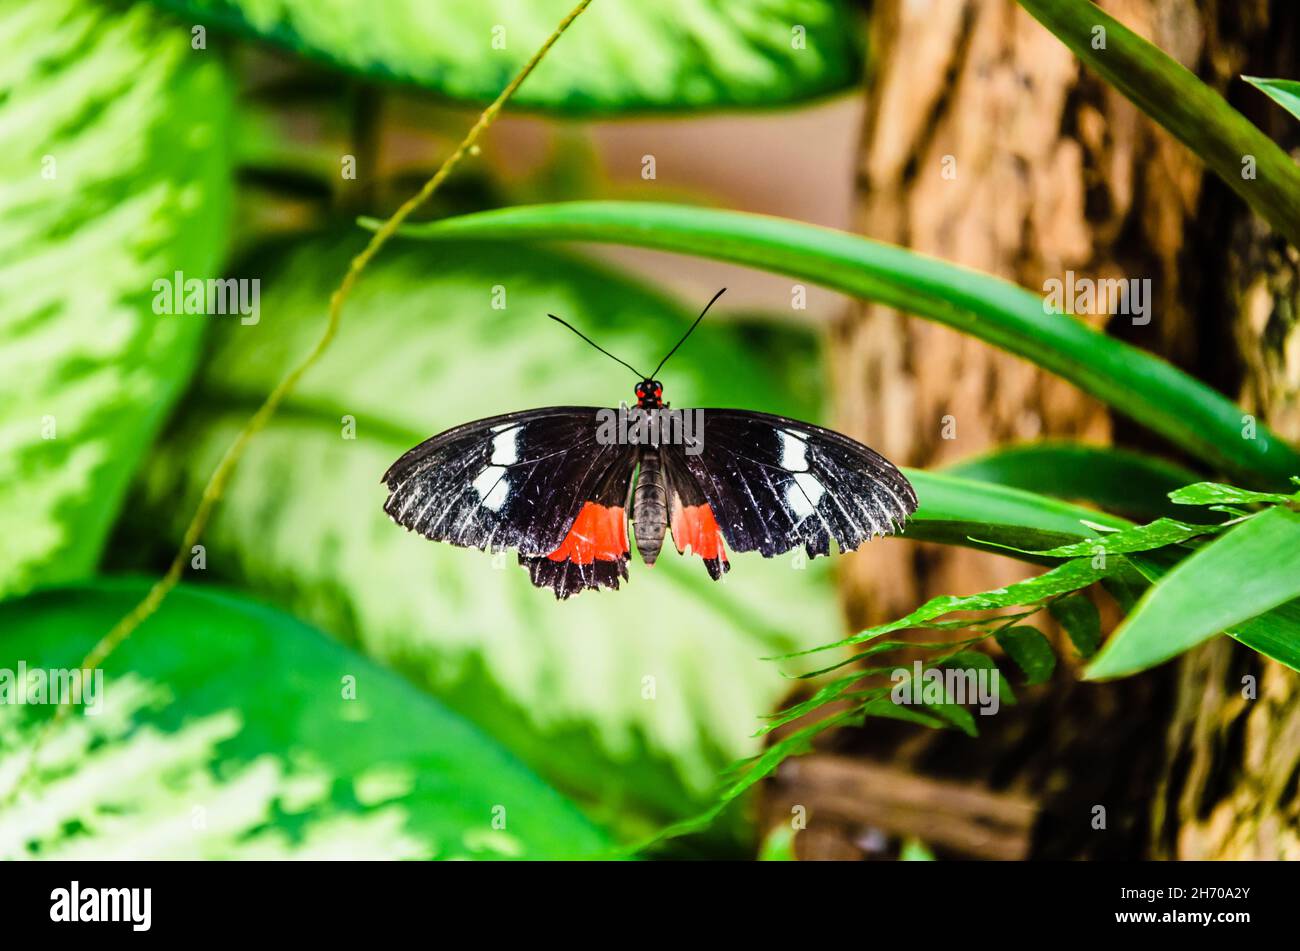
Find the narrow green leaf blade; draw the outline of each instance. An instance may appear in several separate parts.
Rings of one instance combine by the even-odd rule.
[[[1029,360],[1057,374],[1210,463],[1264,488],[1282,485],[1300,469],[1300,454],[1282,439],[1260,426],[1256,439],[1241,439],[1241,410],[1225,397],[1159,358],[1100,333],[1074,317],[1047,312],[1043,298],[1006,281],[893,246],[835,230],[767,216],[658,203],[612,202],[574,202],[501,209],[405,227],[403,235],[441,241],[476,239],[550,239],[622,243],[729,261],[799,277],[942,323]]]
[[[1108,566],[1094,566],[1092,559],[1078,558],[1064,563],[1037,576],[998,589],[967,596],[942,595],[931,599],[903,618],[867,629],[840,641],[785,656],[803,656],[823,651],[864,642],[895,631],[928,626],[927,622],[957,611],[979,611],[1039,603],[1047,599],[1078,590],[1119,569],[1119,559],[1110,559]]]
[[[1095,446],[1066,441],[1045,440],[996,449],[984,455],[963,460],[944,469],[945,473],[1044,494],[1052,497],[1088,502],[1110,511],[1145,520],[1178,512],[1168,499],[1169,493],[1196,480],[1196,474],[1187,469],[1153,456],[1113,447]]]
[[[1270,509],[1238,525],[1175,566],[1148,591],[1085,673],[1089,679],[1104,679],[1133,673],[1161,663],[1210,637],[1300,597],[1300,576],[1294,555],[1300,548],[1300,515],[1281,507]]]
[[[906,523],[903,538],[963,546],[1016,557],[1037,564],[1051,564],[1053,560],[1029,552],[1061,546],[1097,535],[1085,522],[1110,526],[1119,529],[1130,525],[1124,519],[1049,497],[1001,485],[922,470],[904,469],[917,491],[921,506]]]
[[[1300,81],[1285,79],[1269,79],[1247,76],[1242,76],[1243,79],[1262,91],[1296,118],[1300,120]]]
[[[1146,525],[1135,526],[1102,535],[1097,538],[1030,553],[1050,557],[1076,557],[1100,554],[1121,554],[1150,550],[1183,542],[1196,536],[1217,530],[1216,526],[1196,525],[1162,517]]]
[[[1179,505],[1197,505],[1202,506],[1215,505],[1284,504],[1293,500],[1295,496],[1276,493],[1252,491],[1230,485],[1207,482],[1200,482],[1182,487],[1170,493],[1169,497],[1172,502]]]

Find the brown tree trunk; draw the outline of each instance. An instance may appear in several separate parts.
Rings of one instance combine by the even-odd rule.
[[[1063,276],[1149,278],[1153,289],[1150,323],[1103,315],[1085,319],[1173,361],[1244,401],[1292,437],[1300,434],[1300,332],[1296,332],[1295,262],[1189,152],[1078,63],[1053,36],[1010,0],[875,0],[870,39],[873,60],[859,168],[861,233],[1009,278],[1032,290]],[[1296,764],[1300,759],[1300,699],[1292,673],[1223,642],[1193,656],[1176,679],[1173,667],[1108,686],[1080,685],[1070,673],[1007,713],[981,741],[918,738],[876,721],[834,742],[839,751],[931,773],[940,783],[959,776],[1007,799],[1008,815],[1025,805],[1034,814],[1035,832],[1024,839],[1023,855],[1262,854],[1296,840]],[[930,469],[1008,443],[1043,437],[1156,444],[1070,385],[970,338],[872,303],[848,313],[834,330],[833,355],[840,425],[898,462]],[[1240,72],[1297,76],[1294,0],[1107,0],[1102,6],[1223,91]],[[1025,565],[966,550],[894,540],[875,544],[840,563],[848,623],[857,627],[902,615],[930,596],[990,589],[1030,574]],[[863,843],[863,815],[833,815],[842,841],[831,848],[825,824],[807,839],[805,855],[844,853],[844,841]],[[824,793],[786,772],[771,787],[775,813]],[[1240,701],[1240,670],[1262,668],[1259,702]],[[1106,805],[1112,819],[1103,845],[1087,823],[1094,805]],[[793,769],[807,778],[843,770]],[[1282,746],[1282,764],[1263,754]]]
[[[1155,804],[1153,852],[1158,857],[1196,859],[1300,859],[1300,676],[1223,637],[1189,654],[1180,663],[1177,705],[1168,730],[1166,771]],[[1226,382],[1246,412],[1270,424],[1282,437],[1300,442],[1300,254],[1245,212],[1220,182],[1210,181],[1202,207],[1203,230],[1217,238],[1201,321],[1208,324],[1219,320],[1232,335],[1226,347],[1237,377]],[[1242,4],[1250,16],[1220,24],[1220,32],[1231,37],[1234,54],[1219,65],[1248,74],[1300,77],[1300,6],[1288,3]],[[1235,106],[1300,158],[1300,123],[1239,83],[1229,94]],[[1288,554],[1300,563],[1300,553]]]

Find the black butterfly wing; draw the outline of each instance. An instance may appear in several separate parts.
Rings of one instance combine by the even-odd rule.
[[[730,569],[722,534],[712,507],[701,486],[684,461],[681,447],[665,445],[661,449],[667,485],[669,526],[675,546],[680,554],[693,554],[701,557],[710,576],[716,581]]]
[[[872,449],[832,430],[780,416],[732,409],[705,409],[698,454],[690,454],[684,444],[663,447],[672,460],[670,472],[686,471],[709,506],[710,514],[728,545],[737,552],[757,551],[770,558],[802,545],[810,557],[829,554],[832,538],[842,551],[853,550],[876,535],[895,533],[918,505],[915,491],[899,469]]]
[[[560,599],[585,588],[617,587],[619,578],[627,578],[628,549],[624,506],[636,459],[635,447],[598,442],[598,407],[552,407],[502,415],[464,424],[426,440],[400,457],[382,477],[390,492],[383,508],[396,523],[434,540],[491,551],[515,548],[535,585],[552,589]]]

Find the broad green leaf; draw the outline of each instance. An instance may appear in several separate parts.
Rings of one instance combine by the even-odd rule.
[[[1259,615],[1239,622],[1224,632],[1252,649],[1293,669],[1300,671],[1300,598],[1280,605]],[[1171,559],[1168,552],[1152,552],[1127,556],[1129,562],[1139,570],[1144,581],[1141,587],[1145,589],[1147,584],[1159,582],[1178,562]],[[1125,613],[1131,613],[1138,599],[1132,592],[1139,589],[1137,585],[1129,584],[1126,590],[1112,590]],[[1119,576],[1114,575],[1102,581],[1103,586],[1117,581]]]
[[[1170,493],[1169,497],[1172,502],[1181,505],[1246,505],[1259,503],[1264,504],[1285,504],[1294,500],[1296,496],[1264,492],[1251,491],[1230,485],[1206,482],[1202,482],[1185,486]]]
[[[189,49],[188,33],[160,24],[151,6],[114,7],[85,0],[52,0],[0,6],[0,195],[0,406],[0,596],[92,573],[136,465],[186,382],[207,317],[154,315],[152,283],[178,272],[201,278],[214,277],[224,242],[231,184],[226,138],[231,106],[230,90],[217,55]]]
[[[1042,562],[1047,560],[1025,553],[1070,543],[1097,534],[1084,523],[1090,522],[1120,529],[1130,524],[1124,519],[1023,490],[949,474],[906,469],[905,473],[916,489],[921,504],[905,527],[904,536],[912,539],[967,546],[999,553],[1025,555],[1027,560]]]
[[[1300,571],[1296,570],[1295,552],[1300,550],[1300,515],[1283,508],[1272,508],[1237,525],[1175,566],[1148,591],[1086,671],[1089,679],[1102,679],[1133,673],[1161,663],[1220,632],[1262,614],[1300,596]]]
[[[1056,660],[1054,651],[1044,635],[1032,626],[1018,625],[996,632],[995,638],[1000,646],[1025,674],[1027,683],[1031,685],[1042,683],[1049,680],[1055,668]]]
[[[1082,594],[1072,594],[1052,601],[1048,606],[1050,614],[1062,627],[1083,659],[1090,658],[1099,648],[1102,638],[1099,612],[1091,599]],[[1127,588],[1119,588],[1121,598],[1127,593]],[[1114,580],[1115,576],[1103,580],[1103,584]]]
[[[775,707],[786,687],[779,669],[760,657],[834,638],[841,623],[826,559],[732,555],[732,570],[721,583],[711,581],[699,560],[666,551],[652,571],[633,559],[630,580],[618,591],[589,592],[562,603],[532,586],[512,555],[494,556],[428,541],[393,524],[383,512],[382,473],[401,453],[434,433],[477,418],[540,405],[613,405],[632,397],[633,375],[551,321],[546,313],[558,313],[622,358],[654,366],[695,315],[609,271],[564,255],[478,244],[442,250],[432,266],[426,250],[395,247],[374,262],[350,299],[339,338],[248,451],[205,538],[208,575],[236,581],[401,670],[506,743],[546,776],[619,816],[657,821],[696,810],[724,765],[753,750],[756,718]],[[223,325],[187,404],[146,472],[139,515],[128,522],[121,550],[142,548],[162,525],[171,544],[217,458],[287,364],[306,350],[321,328],[329,293],[361,236],[353,233],[258,252],[256,272],[262,277],[262,320],[257,326]],[[813,408],[789,396],[741,331],[719,322],[698,331],[661,373],[672,405],[742,405],[806,418]]]
[[[1233,625],[1227,633],[1250,648],[1295,670],[1300,671],[1300,600],[1292,600],[1273,609]]]
[[[94,702],[54,727],[27,782],[11,796],[52,707],[0,705],[0,858],[122,859],[355,858],[573,858],[605,853],[612,844],[570,804],[481,731],[398,677],[283,613],[213,588],[180,587],[106,663]],[[115,580],[46,591],[0,606],[0,671],[73,670],[98,637],[146,593],[145,581]]]
[[[1197,475],[1188,470],[1159,458],[1123,449],[1062,441],[1047,440],[1000,448],[946,467],[944,473],[1045,494],[1054,497],[1088,502],[1108,510],[1143,519],[1172,514],[1178,510],[1167,500],[1170,492],[1195,480]]]
[[[1043,298],[1004,280],[852,234],[768,216],[668,204],[625,202],[571,202],[488,211],[404,228],[402,233],[431,241],[460,242],[470,239],[550,239],[622,243],[724,260],[795,276],[942,323],[1031,361],[1065,379],[1212,464],[1240,474],[1244,480],[1272,489],[1300,470],[1300,454],[1284,440],[1260,427],[1254,440],[1241,439],[1241,410],[1225,397],[1161,359],[1101,333],[1074,317],[1048,312]]]
[[[1300,120],[1300,81],[1284,79],[1267,79],[1242,75],[1243,79],[1262,91],[1296,118]]]
[[[595,0],[520,88],[511,105],[587,114],[773,105],[818,96],[855,85],[860,81],[862,23],[848,0],[749,0],[741,5],[714,0],[660,0],[654,3]],[[456,99],[483,101],[493,100],[574,6],[575,0],[229,0],[158,0],[160,5],[183,15],[182,23],[202,23],[266,39],[294,51],[367,76],[412,83]]]
[[[1300,248],[1300,170],[1289,156],[1205,83],[1167,54],[1126,27],[1088,0],[1020,0],[1020,5],[1058,37],[1086,65],[1194,152],[1218,177],[1295,246]],[[1245,175],[1247,158],[1255,174]]]

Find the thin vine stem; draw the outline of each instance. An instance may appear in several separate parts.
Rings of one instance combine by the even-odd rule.
[[[191,551],[203,533],[250,441],[264,428],[304,375],[315,365],[332,343],[341,323],[343,307],[362,272],[410,215],[424,205],[477,143],[478,139],[496,120],[504,106],[578,16],[591,4],[592,0],[580,0],[490,105],[483,111],[460,143],[415,195],[411,196],[374,232],[364,248],[352,260],[340,284],[331,295],[326,326],[310,352],[282,378],[232,441],[207,481],[202,496],[167,572],[151,586],[147,594],[105,634],[86,656],[80,666],[87,671],[99,668],[126,639],[154,614],[181,579]],[[43,730],[34,745],[25,775],[30,775],[47,729]],[[61,705],[48,726],[66,717],[68,705]],[[21,779],[14,787],[15,795],[22,784]]]
[[[472,128],[430,179],[375,231],[365,247],[352,259],[343,280],[331,295],[326,327],[310,353],[281,379],[229,446],[207,482],[200,501],[167,572],[151,588],[144,598],[97,643],[80,665],[84,669],[95,670],[154,612],[179,582],[193,546],[197,544],[250,441],[264,428],[286,397],[331,345],[341,323],[343,306],[364,269],[411,214],[424,205],[471,150],[508,101],[560,37],[593,0],[580,0],[492,103],[480,115]]]

